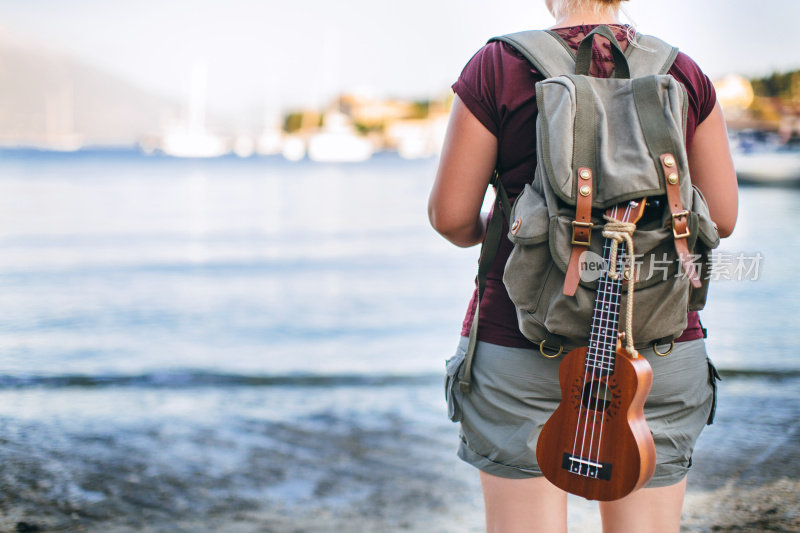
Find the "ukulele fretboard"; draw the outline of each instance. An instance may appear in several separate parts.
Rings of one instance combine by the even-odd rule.
[[[608,375],[613,373],[617,338],[623,265],[625,259],[624,244],[619,244],[617,255],[617,271],[619,275],[616,280],[609,278],[608,273],[610,265],[611,239],[606,239],[604,243],[603,258],[603,266],[599,280],[592,318],[592,322],[586,360],[586,368],[596,375]]]

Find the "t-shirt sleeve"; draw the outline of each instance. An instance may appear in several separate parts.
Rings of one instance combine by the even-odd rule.
[[[473,115],[495,136],[499,136],[500,126],[500,119],[495,102],[497,101],[496,88],[497,62],[501,50],[499,43],[493,42],[484,46],[471,58],[462,71],[458,79],[451,87]]]
[[[695,113],[696,119],[696,124],[699,124],[708,117],[715,107],[716,101],[716,94],[715,89],[710,79],[690,57],[683,53],[679,53],[670,72],[672,75],[686,87],[689,98],[689,103]]]

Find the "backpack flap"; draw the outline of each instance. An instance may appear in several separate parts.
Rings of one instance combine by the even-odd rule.
[[[685,89],[670,76],[649,75],[652,80],[644,87],[639,80],[592,78],[581,76],[565,75],[539,82],[536,87],[540,132],[538,139],[539,160],[555,194],[568,205],[576,205],[579,183],[577,169],[585,166],[594,170],[595,188],[592,204],[595,208],[604,209],[625,201],[642,197],[664,195],[666,191],[658,157],[661,150],[678,155],[678,167],[684,177],[688,175],[688,162],[674,146],[681,146],[685,137],[686,97]],[[685,205],[691,205],[691,192],[688,181],[680,193]],[[644,132],[648,121],[657,123],[657,130],[649,133],[660,141],[655,143]],[[636,98],[645,100],[642,104],[630,105]],[[652,102],[665,102],[654,108]]]

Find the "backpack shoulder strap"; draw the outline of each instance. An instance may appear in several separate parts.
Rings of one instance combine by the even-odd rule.
[[[495,202],[487,226],[486,231],[479,258],[479,265],[477,279],[477,300],[470,330],[467,348],[463,365],[458,377],[459,381],[459,387],[462,392],[467,393],[471,391],[472,373],[472,364],[477,344],[477,337],[480,318],[480,306],[488,278],[488,274],[496,256],[503,237],[504,221],[507,222],[511,212],[511,204],[496,168],[490,181],[496,192]]]
[[[542,75],[548,78],[564,74],[571,74],[575,72],[575,54],[570,48],[556,33],[546,30],[529,30],[491,38],[488,42],[499,41],[504,42],[512,46],[522,54]]]
[[[631,78],[640,77],[653,74],[666,74],[674,62],[679,52],[678,48],[671,45],[658,38],[649,35],[637,34],[635,40],[635,44],[629,44],[626,51]]]
[[[548,30],[529,30],[491,38],[488,42],[499,41],[504,42],[514,47],[543,75],[547,78],[564,74],[574,74],[576,54],[556,33]],[[643,34],[636,34],[636,45],[628,45],[626,52],[631,78],[655,74],[666,74],[671,67],[679,51],[677,48],[656,37]]]

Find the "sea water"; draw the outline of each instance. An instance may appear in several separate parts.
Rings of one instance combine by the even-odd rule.
[[[465,503],[479,507],[473,473],[453,457],[458,429],[446,421],[440,380],[444,362],[455,347],[474,281],[478,249],[458,249],[434,233],[427,220],[426,204],[437,161],[407,161],[386,153],[361,164],[290,163],[271,157],[182,160],[123,151],[92,151],[69,154],[11,151],[0,154],[0,428],[6,466],[5,491],[30,493],[27,499],[71,517],[102,507],[112,519],[146,509],[162,517],[184,508],[197,515],[215,508],[220,485],[228,487],[227,497],[253,509],[267,501],[289,506],[304,502],[361,512],[377,507],[391,480],[403,479],[401,495],[420,514],[434,516]],[[708,332],[708,350],[734,396],[767,397],[779,388],[788,400],[787,418],[797,413],[796,378],[800,372],[800,285],[795,277],[800,255],[790,221],[800,218],[800,190],[742,188],[737,232],[718,249],[722,262],[701,319]],[[162,496],[140,496],[133,508],[120,503],[119,493],[132,492],[138,479],[165,486]],[[480,527],[451,521],[437,527],[443,531]],[[400,515],[378,523],[403,523]],[[729,435],[748,435],[745,425]],[[722,416],[735,416],[721,403]]]

